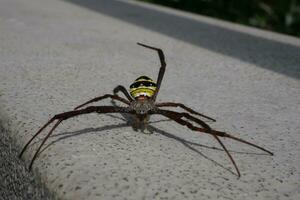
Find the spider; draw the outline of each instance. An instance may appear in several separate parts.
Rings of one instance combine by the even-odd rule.
[[[221,140],[220,137],[228,138],[250,145],[268,153],[268,154],[272,155],[274,154],[264,148],[252,143],[224,132],[218,131],[211,128],[207,123],[196,117],[197,114],[200,117],[213,121],[217,121],[216,120],[203,114],[197,112],[181,103],[167,102],[156,103],[156,99],[162,82],[166,67],[165,57],[163,52],[161,49],[141,43],[136,43],[141,46],[156,51],[158,54],[161,66],[159,70],[157,81],[155,82],[147,76],[141,76],[134,81],[130,86],[130,95],[124,86],[120,85],[116,87],[113,91],[114,94],[107,94],[92,99],[76,107],[74,110],[54,115],[45,125],[40,128],[37,132],[26,144],[23,148],[19,156],[21,158],[23,154],[31,142],[49,125],[56,121],[54,125],[42,141],[35,153],[29,165],[29,170],[31,170],[32,166],[44,144],[59,124],[66,120],[80,115],[92,113],[97,113],[101,114],[106,113],[127,113],[133,115],[140,124],[147,125],[150,115],[159,114],[164,116],[191,130],[202,133],[208,134],[215,138],[224,150],[236,170],[238,178],[241,176],[240,172],[233,158]],[[113,106],[90,106],[82,108],[88,104],[106,99],[106,98],[110,98],[113,100],[119,101],[127,105],[127,107]],[[179,107],[186,112],[179,112],[163,109],[160,107]],[[121,91],[126,98],[116,95]]]

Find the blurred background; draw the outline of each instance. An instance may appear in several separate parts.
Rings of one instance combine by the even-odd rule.
[[[138,0],[158,4],[182,10],[200,14],[229,21],[236,23],[247,25],[272,31],[292,35],[300,38],[300,0]]]

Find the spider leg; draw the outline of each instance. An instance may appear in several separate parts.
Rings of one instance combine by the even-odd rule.
[[[239,177],[240,177],[240,173],[238,168],[233,158],[225,146],[219,138],[220,137],[227,137],[255,147],[264,151],[270,154],[271,155],[273,155],[273,153],[259,146],[239,138],[230,135],[224,132],[213,130],[207,124],[201,120],[192,116],[187,113],[180,113],[172,111],[158,109],[157,111],[150,114],[161,114],[169,118],[182,125],[187,127],[192,130],[201,132],[209,134],[213,136],[217,140],[224,150],[230,159],[234,166],[237,172]],[[201,125],[204,128],[197,127],[193,125],[189,122],[182,119],[182,117],[184,117],[197,123]]]
[[[43,140],[42,142],[36,151],[31,161],[29,166],[29,170],[31,170],[33,164],[38,155],[38,154],[40,151],[42,147],[46,141],[52,133],[56,128],[63,120],[61,118],[60,120],[56,122],[56,123],[49,132]],[[24,152],[24,149],[23,150]]]
[[[266,152],[271,155],[275,155],[273,153],[266,149],[255,144],[249,142],[240,138],[233,136],[225,132],[218,131],[214,130],[211,130],[212,134],[216,134],[214,135],[221,137],[225,137],[229,138],[233,140],[240,141],[238,142],[244,143],[259,149]],[[200,120],[190,115],[187,114],[189,113],[184,113],[184,117],[186,117],[186,118],[191,120],[197,122],[196,120]]]
[[[150,49],[155,50],[159,53],[158,54],[160,61],[161,65],[158,76],[156,84],[157,84],[156,92],[155,93],[152,97],[153,100],[155,101],[157,95],[159,91],[163,77],[165,72],[166,66],[165,58],[164,54],[162,50],[158,48],[146,45],[141,43],[136,43],[139,45]]]
[[[234,140],[238,141],[242,143],[244,143],[257,148],[268,153],[269,154],[273,156],[275,154],[270,151],[266,149],[255,144],[249,142],[240,138],[236,137],[224,132],[214,131],[216,134],[217,135],[221,137],[227,137]]]
[[[118,85],[118,86],[114,88],[113,92],[116,96],[119,91],[123,93],[127,98],[130,102],[133,101],[132,97],[131,97],[125,87],[121,85]]]
[[[42,147],[47,140],[60,123],[65,120],[79,115],[92,113],[96,112],[100,114],[105,113],[132,113],[134,112],[130,109],[122,107],[108,106],[91,106],[84,109],[71,111],[62,113],[56,115],[47,122],[26,144],[23,148],[19,156],[20,157],[21,157],[27,148],[28,146],[33,140],[36,137],[48,126],[53,122],[56,120],[58,121],[56,123],[48,133],[36,151],[31,161],[29,166],[29,170],[30,170]]]
[[[27,148],[29,144],[33,141],[33,139],[37,137],[41,132],[43,130],[55,120],[54,118],[53,118],[49,120],[44,126],[40,128],[36,134],[29,140],[23,148],[20,154],[19,153],[19,157],[20,159]]]
[[[94,98],[80,105],[73,109],[76,110],[88,104],[99,101],[104,99],[109,98],[120,101],[128,105],[131,103],[127,100],[123,98],[118,96],[119,95],[105,94],[105,95]]]
[[[275,155],[272,152],[264,148],[252,143],[245,140],[231,135],[225,132],[224,132],[213,130],[210,131],[212,132],[207,134],[214,134],[220,137],[226,137],[240,142],[243,143],[247,144],[254,147],[266,152],[271,155]],[[173,115],[178,115],[182,117],[186,117],[186,118],[195,122],[199,124],[205,128],[205,126],[209,126],[206,123],[199,119],[192,116],[187,113],[180,113],[172,111],[158,109],[160,110],[157,112],[162,112],[161,111],[165,112],[176,113]],[[203,131],[206,133],[208,132]],[[157,113],[159,114],[161,113]]]
[[[188,107],[181,103],[165,102],[161,102],[163,103],[157,103],[156,106],[159,107],[163,107],[167,106],[174,107],[179,107],[193,114],[198,115],[205,118],[215,122],[216,120],[203,114],[199,113],[192,109]]]
[[[204,122],[196,118],[192,117],[191,119],[202,126],[204,128],[197,127],[193,125],[189,122],[182,119],[180,118],[184,117],[189,118],[186,116],[191,116],[187,113],[180,113],[172,111],[163,110],[159,110],[158,113],[163,115],[167,117],[184,126],[186,126],[190,129],[194,131],[197,131],[207,133],[213,135],[213,136],[218,142],[222,147],[231,161],[235,168],[237,172],[238,177],[242,176],[241,175],[236,163],[231,155],[225,146],[215,133],[212,132],[212,130],[209,125],[208,125]]]

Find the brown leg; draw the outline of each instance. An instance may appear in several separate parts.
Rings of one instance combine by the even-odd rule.
[[[270,154],[271,155],[273,155],[273,153],[259,146],[246,141],[239,138],[234,137],[224,132],[213,130],[204,122],[192,116],[187,113],[180,113],[172,111],[162,110],[160,109],[155,112],[151,113],[154,114],[161,114],[173,120],[182,125],[187,127],[192,130],[201,132],[206,133],[211,135],[217,140],[224,150],[230,159],[236,170],[239,177],[240,177],[240,173],[238,168],[233,158],[225,146],[222,142],[218,137],[227,137],[255,147],[260,149]],[[184,117],[197,123],[201,125],[204,128],[197,127],[193,125],[189,122],[182,119],[182,117]]]
[[[206,118],[215,122],[216,120],[205,115],[197,112],[192,109],[188,107],[183,104],[179,103],[167,102],[163,102],[161,103],[157,103],[156,106],[159,107],[163,107],[167,106],[174,107],[179,107],[193,114],[198,115],[202,117]]]
[[[49,132],[43,140],[42,142],[36,151],[31,161],[29,166],[29,170],[31,170],[33,164],[38,155],[38,154],[40,151],[40,150],[46,141],[52,133],[54,130],[63,120],[61,119],[60,121],[59,119]]]
[[[128,105],[131,103],[127,100],[116,95],[109,94],[105,94],[105,95],[94,98],[86,102],[85,103],[78,106],[73,110],[76,110],[88,104],[99,101],[104,99],[109,98],[120,101]]]
[[[238,177],[240,177],[240,172],[233,158],[225,146],[215,133],[212,132],[212,130],[207,124],[200,120],[196,118],[194,119],[197,119],[195,122],[202,122],[199,124],[205,128],[200,128],[193,125],[189,122],[181,119],[182,117],[191,116],[187,113],[179,113],[171,111],[161,110],[159,110],[164,112],[159,113],[167,117],[184,126],[186,126],[190,129],[194,131],[197,131],[207,133],[213,135],[213,137],[217,140],[224,150],[228,156],[235,168],[237,172]]]
[[[213,133],[207,133],[210,134],[214,134],[220,137],[225,137],[238,141],[242,143],[244,143],[257,148],[268,153],[268,154],[272,155],[274,154],[270,151],[255,144],[249,142],[240,138],[236,137],[224,132],[213,130],[210,131]],[[205,128],[207,126],[209,126],[206,123],[199,119],[192,116],[187,113],[180,113],[172,111],[162,110],[161,109],[157,112],[163,111],[164,112],[174,112],[173,116],[174,115],[175,116],[186,117],[186,118],[195,122],[199,124]],[[208,132],[203,131],[206,133]],[[156,113],[159,114],[161,113]]]
[[[29,145],[33,140],[35,138],[49,125],[56,120],[58,120],[51,130],[48,133],[38,148],[33,157],[29,166],[29,170],[31,169],[32,165],[37,157],[40,150],[46,141],[61,122],[65,120],[79,115],[92,113],[95,112],[100,113],[98,114],[105,113],[133,113],[133,111],[127,108],[111,106],[92,106],[84,109],[71,111],[62,113],[56,115],[47,122],[26,144],[23,148],[19,156],[20,157],[21,157]]]
[[[127,98],[130,102],[133,101],[132,97],[131,97],[125,87],[121,85],[117,85],[119,86],[115,87],[113,91],[114,95],[118,95],[117,94],[119,91],[123,93]]]
[[[257,148],[268,153],[269,154],[273,156],[274,155],[271,151],[267,150],[266,149],[254,144],[240,138],[235,137],[229,134],[224,132],[214,131],[216,135],[220,136],[221,137],[225,137],[238,141],[242,143],[244,143]]]
[[[165,72],[166,66],[165,58],[164,54],[162,50],[158,48],[146,45],[141,43],[137,43],[138,45],[154,50],[158,52],[159,57],[161,65],[158,76],[156,84],[157,84],[157,86],[156,91],[152,98],[155,101],[160,88],[163,77]]]

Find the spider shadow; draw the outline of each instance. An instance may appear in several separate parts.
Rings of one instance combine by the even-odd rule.
[[[157,133],[171,139],[173,139],[180,143],[189,149],[195,152],[199,155],[215,164],[215,165],[220,167],[234,175],[236,175],[231,169],[226,167],[220,163],[206,155],[196,148],[194,146],[202,148],[210,149],[220,151],[225,152],[224,149],[218,148],[213,146],[209,146],[198,143],[192,142],[177,136],[173,134],[169,133],[151,125],[150,124],[167,121],[173,121],[169,119],[166,120],[162,120],[151,122],[149,124],[148,128],[152,130],[150,131],[153,133]],[[249,154],[256,155],[268,155],[264,153],[254,153],[229,150],[227,151],[239,154],[246,154],[251,155]],[[109,114],[111,117],[116,118],[123,120],[130,120],[130,117],[123,115],[124,119]],[[129,118],[124,118],[127,117]]]
[[[137,130],[132,126],[133,116],[129,114],[124,113],[120,113],[122,117],[117,116],[112,114],[105,114],[105,115],[113,118],[118,119],[124,122],[119,124],[113,125],[108,125],[96,128],[87,128],[77,131],[60,133],[52,136],[49,138],[56,138],[56,139],[52,141],[42,149],[39,153],[40,154],[43,152],[52,145],[60,141],[73,137],[79,136],[88,133],[97,134],[100,132],[114,129],[127,127],[131,126],[135,132]],[[168,138],[175,140],[204,158],[212,162],[216,165],[235,175],[235,173],[231,170],[215,160],[204,154],[199,150],[195,147],[205,148],[224,152],[224,150],[213,146],[209,146],[189,141],[180,137],[167,132],[160,129],[151,125],[153,124],[166,121],[173,121],[169,119],[164,119],[166,120],[161,120],[150,122],[148,127],[151,131],[153,133],[157,133]],[[232,152],[241,154],[245,154],[266,155],[264,154],[252,153],[246,152],[234,151],[230,150],[229,152]],[[113,101],[110,102],[116,107],[116,103]]]
[[[209,146],[193,142],[189,141],[177,136],[170,133],[166,132],[151,125],[149,125],[149,127],[153,133],[155,132],[160,134],[166,137],[177,140],[177,141],[182,143],[187,147],[191,145],[205,148],[224,152],[224,149],[212,146]],[[268,155],[270,154],[262,153],[248,152],[232,150],[228,150],[229,152],[238,154],[257,155]],[[162,122],[173,121],[169,119],[164,119],[166,120],[163,120],[153,121],[148,124],[153,124]],[[125,121],[125,119],[121,117],[116,116],[111,114],[106,114],[109,116],[113,118],[119,119]],[[130,122],[128,121],[127,120],[128,126],[130,126]],[[130,120],[130,116],[129,115],[128,120]]]
[[[113,118],[119,119],[125,122],[126,123],[122,123],[115,125],[109,125],[96,128],[86,128],[81,130],[70,132],[65,132],[56,134],[50,137],[51,138],[56,138],[56,139],[52,141],[42,149],[39,153],[39,155],[51,146],[60,141],[85,134],[89,133],[92,134],[97,134],[100,132],[114,129],[127,127],[131,126],[130,123],[132,119],[132,117],[126,115],[126,118],[122,118],[111,114],[105,114]],[[167,120],[160,120],[152,122],[149,122],[149,126],[147,127],[152,130],[150,131],[153,133],[157,133],[166,137],[169,138],[173,139],[179,142],[189,149],[195,152],[199,155],[212,162],[218,166],[224,169],[234,175],[233,171],[204,154],[199,150],[192,146],[202,147],[216,150],[223,151],[224,150],[214,147],[212,147],[192,142],[189,141],[172,134],[150,125],[151,124],[157,123],[165,121],[170,121],[169,119]],[[135,130],[134,127],[133,130]]]
[[[185,146],[190,147],[192,147],[189,145],[192,145],[206,148],[214,150],[223,151],[224,153],[224,149],[211,146],[204,145],[197,143],[189,141],[174,135],[161,130],[153,126],[149,125],[149,128],[152,129],[153,132],[156,132],[162,135],[176,140],[184,144]],[[128,123],[128,126],[132,124],[133,119],[132,115],[125,113],[119,113],[123,116],[122,117],[118,117],[112,114],[105,114],[113,118],[119,119]],[[227,150],[230,152],[239,154],[258,155],[267,155],[269,154],[263,153],[244,152],[243,151]],[[170,119],[167,119],[163,120],[155,121],[148,123],[151,124],[168,121],[173,121]],[[111,100],[112,105],[117,106],[117,105],[113,99],[112,102]]]
[[[104,114],[113,118],[120,119],[126,123],[122,123],[114,125],[108,125],[96,128],[86,128],[81,130],[70,132],[66,132],[60,133],[50,136],[50,138],[56,138],[44,147],[43,147],[39,153],[39,155],[51,146],[55,144],[56,143],[69,138],[78,136],[89,133],[94,134],[98,134],[98,133],[103,131],[116,129],[120,128],[129,127],[133,125],[131,125],[132,117],[127,115],[125,119],[111,114]],[[156,123],[166,121],[170,121],[168,120],[161,120],[152,122],[150,123]],[[39,140],[33,143],[32,145],[33,145],[42,141],[44,139],[39,139]],[[133,127],[133,130],[137,130]]]
[[[99,132],[120,128],[132,126],[133,121],[133,118],[131,114],[123,113],[118,113],[122,115],[122,117],[116,116],[117,115],[106,113],[108,114],[103,114],[112,118],[118,119],[126,123],[123,123],[115,125],[108,125],[96,128],[88,128],[77,131],[70,132],[66,132],[57,134],[50,136],[50,138],[57,138],[42,149],[40,152],[42,152],[55,143],[68,138],[71,137],[78,136],[86,133]],[[169,119],[165,119],[167,120],[161,120],[153,122],[150,123],[156,123],[164,121],[169,121]],[[117,104],[112,100],[111,102],[113,106],[117,106]],[[33,143],[32,145],[33,145],[41,141],[43,139],[39,139],[39,140]],[[134,130],[135,130],[134,126],[133,129]]]

